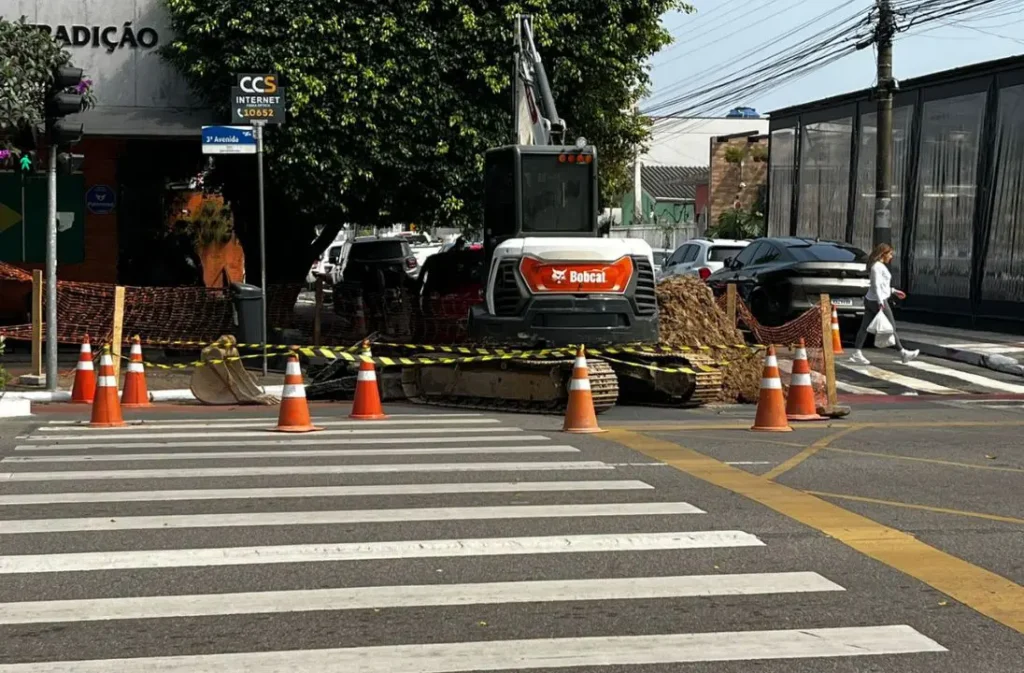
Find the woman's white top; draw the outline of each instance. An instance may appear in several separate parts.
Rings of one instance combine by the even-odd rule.
[[[891,274],[887,266],[880,261],[876,261],[871,267],[869,271],[869,288],[865,298],[870,301],[881,303],[889,299],[892,294],[891,283]]]

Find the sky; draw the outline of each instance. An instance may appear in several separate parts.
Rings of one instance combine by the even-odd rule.
[[[663,24],[677,40],[651,59],[653,93],[640,107],[695,90],[733,72],[742,70],[781,50],[798,45],[809,36],[861,11],[865,16],[875,0],[689,0],[698,13],[689,15],[673,12],[663,16]],[[894,77],[903,79],[998,58],[1024,54],[1024,0],[1004,0],[953,18],[923,24],[897,36],[894,46]],[[854,53],[794,81],[781,84],[770,91],[730,101],[723,111],[736,106],[752,107],[761,113],[875,85],[875,51],[870,47]],[[792,37],[780,39],[787,32],[824,13],[830,14]],[[737,62],[737,56],[761,45],[752,56]]]

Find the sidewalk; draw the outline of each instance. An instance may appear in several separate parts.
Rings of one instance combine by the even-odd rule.
[[[901,341],[906,348],[919,349],[923,354],[948,359],[1024,377],[1024,336],[1001,333],[961,329],[903,321],[898,321],[897,328]]]

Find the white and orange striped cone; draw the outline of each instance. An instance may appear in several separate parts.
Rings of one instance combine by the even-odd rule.
[[[833,350],[833,354],[843,354],[844,352],[842,346],[839,326],[838,315],[834,306],[833,308],[831,318],[831,330]]]
[[[571,433],[599,433],[606,432],[598,426],[594,407],[585,354],[585,348],[582,344],[578,349],[571,380],[569,384],[567,408],[563,426],[563,431]]]
[[[793,431],[786,418],[786,406],[774,346],[769,346],[765,360],[754,424],[750,429],[754,431],[783,432]]]
[[[91,404],[94,398],[96,385],[96,380],[89,335],[85,335],[81,344],[80,355],[76,368],[70,403],[81,404]]]
[[[805,341],[801,338],[793,359],[791,379],[786,405],[786,418],[790,421],[805,421],[824,420],[816,411],[815,395],[811,378],[811,371],[806,352]]]
[[[121,400],[122,408],[140,408],[152,406],[149,397],[143,361],[141,345],[139,336],[135,336],[132,341]]]
[[[121,427],[126,425],[123,418],[117,392],[117,378],[114,372],[113,362],[109,345],[105,345],[100,360],[99,372],[96,378],[96,385],[90,423],[91,427]]]
[[[298,356],[292,352],[289,356],[287,363],[278,423],[274,430],[282,432],[309,432],[323,429],[314,426],[312,423],[305,392]]]
[[[381,403],[375,368],[373,362],[367,359],[362,359],[358,373],[352,410],[349,417],[358,420],[381,420],[387,418],[383,411]],[[369,341],[364,341],[361,355],[365,358],[372,358]]]

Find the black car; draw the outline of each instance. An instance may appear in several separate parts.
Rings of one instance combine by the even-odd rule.
[[[353,313],[353,302],[358,296],[366,300],[380,301],[386,298],[414,297],[418,292],[419,266],[409,242],[398,238],[358,239],[353,243],[345,261],[344,269],[333,289],[335,312],[342,316]]]
[[[760,323],[770,326],[778,325],[798,316],[819,302],[821,294],[827,293],[841,318],[854,318],[864,313],[863,298],[868,288],[867,253],[846,243],[794,237],[757,238],[733,258],[726,260],[724,267],[709,276],[706,281],[716,296],[725,294],[727,284],[735,284],[738,292]]]

